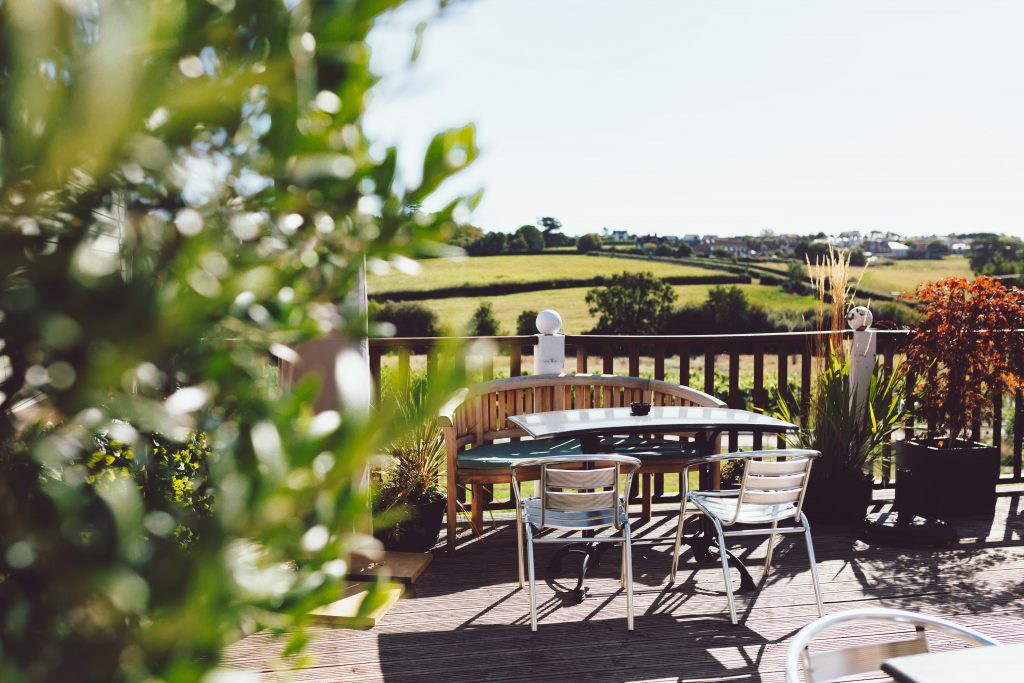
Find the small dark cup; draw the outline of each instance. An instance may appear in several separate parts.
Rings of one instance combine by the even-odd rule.
[[[651,407],[651,403],[641,402],[633,402],[631,405],[631,415],[636,416],[644,416],[649,414]]]

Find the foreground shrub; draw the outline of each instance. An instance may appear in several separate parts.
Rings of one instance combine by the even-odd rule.
[[[372,83],[366,36],[380,12],[400,3],[269,3],[255,0],[67,3],[11,1],[0,6],[4,74],[0,83],[0,345],[0,681],[209,682],[226,645],[255,630],[284,635],[283,652],[299,653],[311,609],[340,597],[347,559],[367,525],[367,498],[360,486],[367,458],[404,433],[412,421],[388,404],[367,412],[370,382],[357,348],[366,328],[356,293],[363,263],[435,253],[452,228],[451,212],[469,207],[457,198],[435,215],[412,211],[477,155],[472,127],[445,131],[429,142],[418,181],[399,179],[394,148],[373,153],[361,123]],[[330,375],[341,379],[339,391],[319,396],[319,377],[280,387],[268,359],[294,363],[298,343],[326,338],[338,349]],[[440,353],[430,388],[446,393],[463,371]],[[196,432],[208,435],[207,445],[152,447],[147,433],[184,443]],[[178,525],[195,531],[184,553],[174,532]],[[444,396],[431,396],[424,411],[435,414]],[[54,423],[48,430],[34,421],[41,414]],[[31,398],[34,412],[15,409]],[[109,439],[97,448],[97,431]]]

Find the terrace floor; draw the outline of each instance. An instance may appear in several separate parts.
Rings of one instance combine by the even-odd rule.
[[[528,680],[533,681],[783,681],[782,662],[790,637],[817,616],[802,541],[785,539],[777,547],[772,572],[756,594],[737,596],[741,624],[730,625],[719,564],[697,567],[687,553],[676,586],[667,583],[676,514],[672,509],[656,509],[653,520],[635,530],[635,539],[666,539],[665,544],[634,546],[636,631],[626,631],[625,598],[617,580],[618,552],[613,549],[588,581],[591,594],[581,605],[563,606],[552,585],[564,590],[571,580],[541,581],[548,559],[558,546],[538,547],[540,625],[536,635],[529,631],[528,593],[518,590],[515,560],[515,530],[509,520],[497,519],[484,538],[464,546],[452,557],[439,550],[431,566],[376,628],[363,631],[324,627],[310,629],[309,660],[289,666],[276,659],[281,645],[269,635],[255,634],[232,646],[226,659],[228,667],[263,673],[265,680],[435,682]],[[1024,500],[1018,491],[1000,496],[995,517],[958,519],[960,546],[946,550],[915,550],[869,546],[845,532],[812,524],[826,613],[871,606],[897,607],[945,616],[1005,642],[1024,642]],[[766,544],[756,537],[739,546],[739,552],[758,580]],[[869,627],[846,637],[845,645],[862,635],[875,638],[887,628]],[[957,647],[948,641],[936,639],[934,649]]]

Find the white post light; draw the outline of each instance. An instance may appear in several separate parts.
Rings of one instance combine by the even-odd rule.
[[[562,374],[564,370],[565,354],[565,335],[559,334],[562,324],[561,316],[555,310],[547,309],[540,312],[536,319],[536,326],[539,332],[535,356],[535,373],[539,375]]]
[[[873,319],[873,315],[869,309],[863,306],[857,306],[850,309],[847,315],[847,321],[850,328],[854,330],[852,343],[850,349],[850,368],[851,400],[858,409],[862,409],[866,406],[876,355],[876,332],[870,329]]]

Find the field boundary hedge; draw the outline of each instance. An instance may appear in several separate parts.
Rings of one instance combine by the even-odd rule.
[[[593,287],[605,285],[608,281],[603,275],[590,278],[557,279],[533,282],[505,283],[485,285],[464,285],[427,290],[399,290],[370,294],[369,298],[375,301],[415,301],[446,298],[496,296],[537,291],[584,287]],[[721,274],[719,275],[708,275],[668,276],[659,278],[670,285],[716,285],[749,284],[753,281],[746,275]]]

